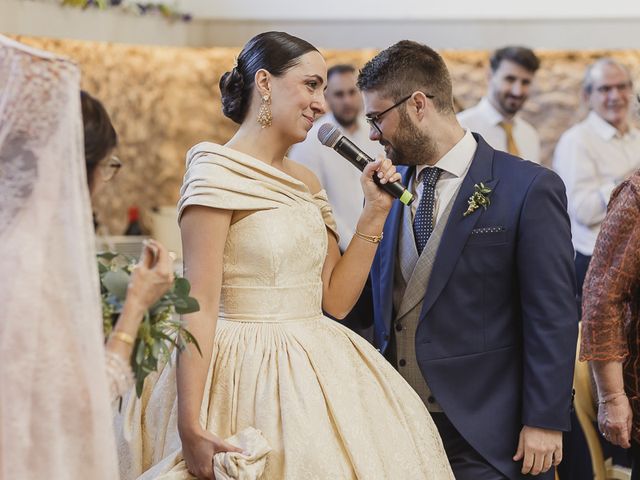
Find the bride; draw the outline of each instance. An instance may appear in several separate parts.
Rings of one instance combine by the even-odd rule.
[[[326,82],[326,64],[320,53],[310,43],[282,32],[266,32],[251,39],[238,57],[237,65],[220,80],[224,114],[241,125],[238,132],[225,146],[202,142],[189,150],[179,209],[186,274],[202,309],[186,318],[191,332],[199,339],[202,356],[193,349],[179,355],[177,367],[168,365],[157,375],[150,376],[140,401],[133,394],[118,420],[122,478],[165,479],[214,479],[212,459],[220,451],[247,459],[246,467],[256,452],[244,451],[222,440],[248,427],[258,428],[271,448],[262,478],[300,480],[323,479],[453,479],[438,433],[420,398],[376,350],[350,330],[323,316],[322,311],[342,319],[356,302],[367,277],[393,199],[374,184],[373,174],[383,183],[400,179],[389,159],[379,159],[367,166],[361,180],[366,199],[356,232],[343,256],[339,252],[335,223],[322,186],[311,171],[285,157],[288,148],[304,139],[316,118],[325,112],[323,92]]]

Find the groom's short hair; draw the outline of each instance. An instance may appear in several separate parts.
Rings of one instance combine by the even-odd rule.
[[[403,40],[380,52],[361,69],[358,80],[358,87],[363,91],[376,91],[397,102],[403,97],[417,91],[433,96],[433,104],[440,113],[449,114],[454,114],[453,98],[451,77],[443,59],[436,51],[425,45],[413,41]]]

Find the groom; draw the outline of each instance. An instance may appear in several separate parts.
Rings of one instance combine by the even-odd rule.
[[[491,148],[480,136],[460,128],[453,110],[451,79],[443,60],[431,47],[403,40],[378,54],[362,68],[357,85],[363,90],[371,140],[379,141],[394,164],[402,165],[403,183],[418,197],[409,208],[396,201],[387,220],[382,241],[371,269],[377,345],[423,399],[437,426],[457,480],[522,479],[531,474],[549,480],[562,455],[562,431],[569,430],[573,369],[577,335],[573,254],[564,185],[553,171]]]

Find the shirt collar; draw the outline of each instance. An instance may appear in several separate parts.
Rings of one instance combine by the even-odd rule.
[[[612,125],[605,120],[594,111],[590,111],[587,120],[588,124],[592,127],[601,138],[605,140],[610,140],[614,138],[624,138],[628,136],[633,139],[637,135],[637,131],[633,128],[631,126],[626,134],[622,134]]]
[[[484,116],[487,123],[493,126],[496,126],[502,122],[516,123],[517,117],[511,119],[505,119],[501,113],[491,104],[487,97],[483,97],[479,103],[479,109],[482,115]]]
[[[454,177],[459,178],[464,176],[468,170],[476,150],[477,146],[477,142],[469,130],[467,129],[463,138],[434,165]],[[419,173],[430,165],[419,165],[416,169],[416,178],[419,178]]]

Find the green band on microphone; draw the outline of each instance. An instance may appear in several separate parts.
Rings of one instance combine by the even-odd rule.
[[[404,190],[404,192],[403,193],[399,199],[403,204],[408,205],[412,202],[413,196],[408,190]]]

